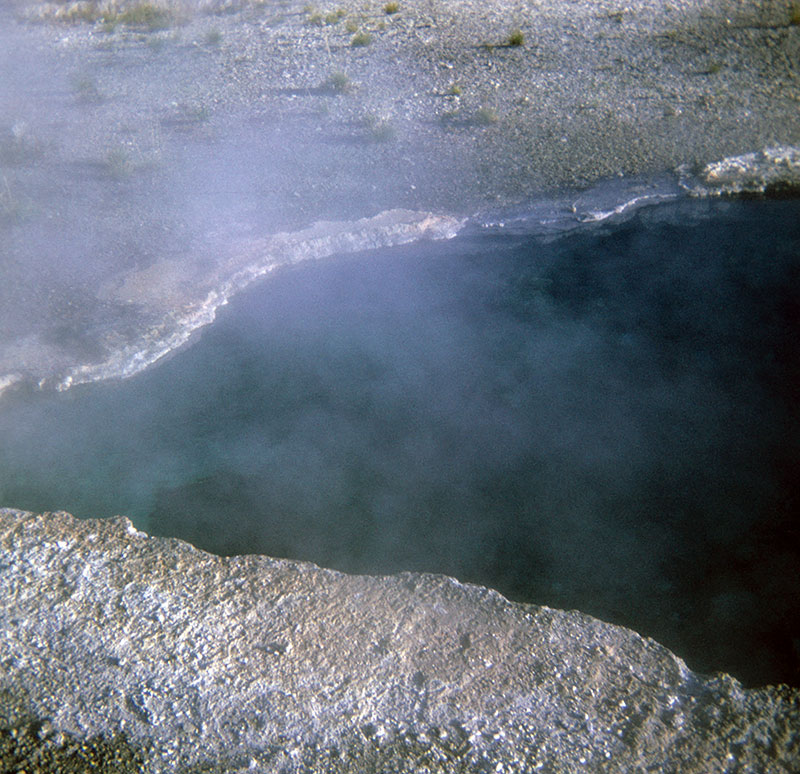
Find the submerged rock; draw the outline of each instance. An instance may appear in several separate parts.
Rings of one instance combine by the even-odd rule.
[[[220,558],[178,540],[148,537],[124,518],[80,521],[65,513],[34,514],[0,509],[0,749],[5,770],[75,771],[436,772],[621,771],[790,771],[800,766],[800,692],[785,687],[745,690],[730,676],[703,677],[691,672],[683,661],[653,641],[580,613],[512,603],[496,592],[447,577],[406,573],[389,577],[349,576],[306,563],[255,556]]]

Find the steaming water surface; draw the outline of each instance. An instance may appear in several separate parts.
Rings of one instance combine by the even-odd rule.
[[[219,553],[257,552],[299,558],[351,572],[435,571],[495,587],[514,599],[579,609],[654,636],[702,672],[723,669],[751,684],[782,680],[800,684],[800,605],[797,468],[800,280],[800,204],[796,201],[682,201],[644,209],[625,222],[596,224],[554,238],[527,227],[474,229],[453,240],[343,257],[279,272],[229,305],[196,343],[155,368],[123,382],[83,386],[59,395],[9,395],[0,413],[0,502],[29,509],[67,509],[82,517],[127,513],[144,530],[181,537]]]

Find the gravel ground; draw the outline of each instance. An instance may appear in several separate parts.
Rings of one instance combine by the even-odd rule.
[[[306,222],[321,215],[370,214],[366,211],[395,206],[463,212],[494,202],[521,201],[555,188],[582,187],[611,176],[648,174],[796,141],[800,138],[800,34],[799,13],[790,1],[690,0],[479,2],[472,0],[402,0],[394,5],[347,0],[310,6],[302,0],[227,3],[202,1],[140,24],[125,24],[123,15],[76,24],[53,20],[77,4],[19,3],[18,17],[45,16],[47,23],[25,25],[16,40],[41,55],[43,82],[16,100],[17,116],[6,111],[5,121],[30,134],[20,140],[47,148],[48,161],[94,163],[119,176],[160,164],[170,166],[170,139],[179,134],[186,143],[201,139],[217,149],[262,141],[275,146],[269,207],[276,220]],[[67,79],[68,98],[78,110],[53,111],[54,85],[48,66]],[[14,141],[7,124],[6,145]]]

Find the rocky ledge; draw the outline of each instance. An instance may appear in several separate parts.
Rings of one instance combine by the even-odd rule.
[[[124,518],[80,521],[65,513],[34,514],[5,508],[0,513],[0,763],[2,771],[361,772],[533,772],[537,771],[786,772],[800,768],[800,692],[783,686],[747,691],[729,675],[699,676],[657,642],[582,614],[513,603],[489,589],[463,584],[449,577],[408,573],[389,577],[349,576],[306,563],[255,556],[220,558],[180,541],[149,537]]]

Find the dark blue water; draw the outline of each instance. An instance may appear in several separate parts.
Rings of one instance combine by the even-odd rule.
[[[473,230],[456,240],[334,259],[281,272],[233,302],[193,346],[127,382],[77,388],[61,395],[17,396],[0,407],[0,504],[31,509],[66,509],[82,516],[129,515],[143,528],[225,554],[257,552],[305,559],[350,572],[434,571],[495,587],[513,599],[582,610],[657,638],[701,671],[728,670],[750,685],[782,681],[800,684],[800,497],[800,203],[796,201],[683,201],[650,208],[621,223],[604,223],[548,239],[521,229]]]

